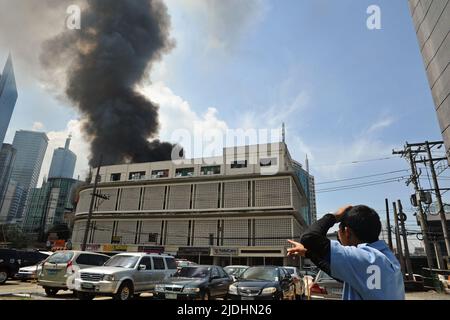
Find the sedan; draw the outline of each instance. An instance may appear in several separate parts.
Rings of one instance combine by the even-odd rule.
[[[175,275],[164,282],[155,286],[155,297],[161,299],[186,300],[210,300],[220,298],[225,299],[227,298],[228,288],[233,281],[229,275],[224,271],[222,267],[214,266],[195,266],[182,267]]]
[[[316,277],[310,286],[309,291],[310,299],[315,300],[320,300],[324,299],[329,300],[341,300],[343,293],[343,284],[333,278],[323,271],[319,271]]]
[[[238,281],[233,284],[229,287],[228,298],[235,300],[295,300],[296,293],[294,281],[290,274],[282,267],[268,266],[261,266],[257,267],[250,267],[242,274]]]

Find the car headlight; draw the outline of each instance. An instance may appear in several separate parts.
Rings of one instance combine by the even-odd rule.
[[[183,293],[196,293],[200,292],[200,288],[189,287],[186,287],[183,289]]]
[[[269,287],[264,289],[263,288],[262,294],[272,294],[276,292],[278,290],[274,287]]]
[[[104,275],[103,277],[103,281],[114,281],[114,275]]]
[[[155,286],[155,291],[159,291],[160,292],[164,291],[164,285],[161,285],[159,284]]]
[[[229,293],[235,295],[237,295],[237,286],[235,285],[230,285],[229,289]]]

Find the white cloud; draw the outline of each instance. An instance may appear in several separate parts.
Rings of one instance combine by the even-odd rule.
[[[372,125],[370,127],[368,130],[368,133],[373,133],[377,131],[381,130],[390,126],[394,123],[394,118],[392,117],[386,117],[376,122]]]
[[[179,7],[190,16],[195,16],[194,23],[198,23],[201,30],[204,34],[203,38],[206,50],[217,50],[227,52],[231,50],[241,41],[242,37],[252,30],[255,26],[263,20],[269,10],[268,3],[264,0],[202,0],[174,0],[167,4],[176,11]]]
[[[44,129],[45,127],[43,123],[41,122],[34,122],[32,126],[32,131],[39,131]]]

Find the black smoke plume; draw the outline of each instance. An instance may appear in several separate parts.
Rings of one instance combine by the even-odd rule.
[[[72,30],[68,29],[44,43],[40,61],[45,69],[64,76],[65,82],[65,94],[81,113],[84,121],[83,129],[91,145],[90,165],[97,166],[101,156],[103,165],[147,162],[169,160],[174,146],[169,143],[163,143],[155,139],[159,131],[158,106],[136,91],[136,86],[140,84],[148,75],[153,63],[161,59],[162,55],[173,49],[174,43],[169,36],[170,20],[166,6],[159,0],[85,0],[81,16],[81,30]]]

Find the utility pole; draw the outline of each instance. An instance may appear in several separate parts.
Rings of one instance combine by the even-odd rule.
[[[90,207],[89,208],[88,219],[87,219],[85,231],[83,241],[81,248],[81,251],[86,251],[86,248],[88,237],[91,222],[94,206],[95,200],[97,197],[101,197],[101,195],[97,195],[97,189],[101,166],[102,164],[102,156],[98,165],[98,166],[96,175],[94,179],[94,182],[93,191],[91,195]]]
[[[389,201],[387,198],[385,199],[386,211],[387,226],[388,238],[388,243],[389,247],[393,252],[393,247],[392,238],[391,229],[389,213]]]
[[[406,230],[405,225],[406,215],[403,211],[403,209],[402,204],[400,200],[397,201],[398,206],[398,210],[399,218],[401,225],[402,234],[403,238],[404,246],[404,252],[406,263],[406,268],[408,275],[408,280],[413,281],[414,281],[412,264],[411,262],[408,243]]]
[[[440,216],[443,234],[447,252],[447,257],[450,257],[450,242],[449,238],[447,225],[445,212],[438,181],[436,173],[434,164],[434,160],[431,153],[430,143],[426,140],[425,144],[428,156],[429,163],[431,170],[433,181],[438,207],[438,211]],[[447,270],[446,266],[443,267]]]
[[[428,268],[432,270],[435,266],[432,256],[431,248],[429,240],[428,232],[428,228],[426,216],[423,209],[421,200],[417,199],[418,210],[419,210],[418,214],[418,218],[419,222],[422,232],[425,252],[427,259]],[[393,151],[393,154],[397,154],[407,158],[411,168],[411,181],[413,184],[416,195],[420,191],[419,187],[417,169],[412,152],[411,147],[405,146],[405,149],[401,151]]]
[[[396,244],[397,248],[397,252],[399,259],[399,260],[401,267],[402,273],[405,274],[405,264],[404,260],[402,247],[399,230],[398,220],[398,216],[397,207],[395,202],[393,202],[394,219],[395,227]]]

